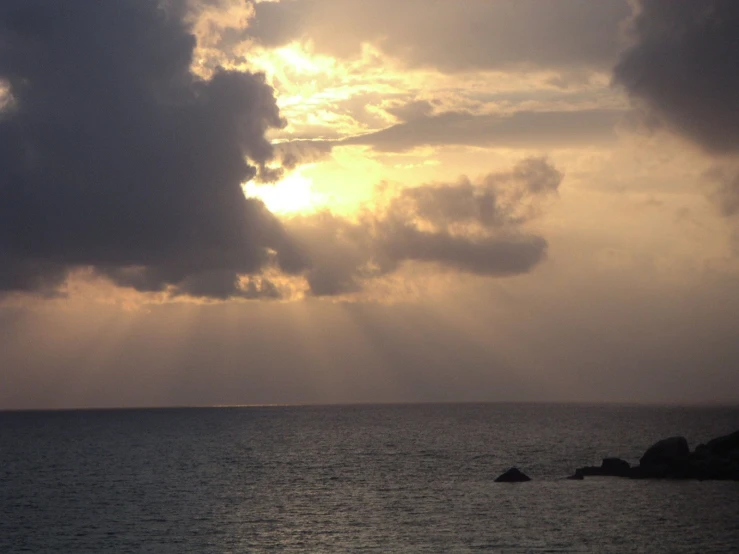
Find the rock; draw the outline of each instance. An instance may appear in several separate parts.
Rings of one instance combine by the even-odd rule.
[[[628,476],[631,470],[631,467],[629,463],[619,458],[606,458],[602,460],[601,468],[607,475],[618,476]]]
[[[731,434],[715,438],[710,441],[705,445],[710,454],[714,456],[728,457],[732,450],[739,449],[739,430]]]
[[[531,479],[517,468],[511,468],[495,479],[495,482],[506,482],[504,483],[523,482],[530,481]]]
[[[640,459],[640,469],[649,476],[656,477],[667,477],[673,472],[683,470],[687,464],[690,454],[690,452],[687,441],[684,437],[672,437],[659,441],[650,447]]]
[[[695,449],[695,451],[691,454],[691,458],[695,459],[699,458],[703,459],[711,456],[710,452],[705,444],[699,444]]]
[[[631,473],[631,467],[629,463],[619,458],[606,458],[602,460],[601,466],[586,466],[577,469],[572,477],[574,479],[580,479],[586,476],[608,476],[629,477]]]
[[[702,480],[739,480],[739,464],[732,456],[734,452],[739,446],[739,431],[728,435],[718,437],[705,444],[698,445],[693,453],[690,453],[685,439],[681,437],[674,437],[660,441],[648,449],[641,460],[641,464],[638,470],[640,476],[650,478],[695,479]]]
[[[575,475],[579,475],[584,477],[587,476],[602,476],[603,474],[601,468],[597,466],[585,466],[576,469]]]
[[[739,448],[732,448],[739,435],[739,431],[731,435],[715,438],[706,445],[700,445],[690,456],[686,469],[687,477],[702,480],[739,480]]]
[[[646,451],[640,460],[640,466],[632,467],[625,461],[618,458],[604,458],[600,467],[590,466],[578,468],[573,475],[566,479],[579,480],[587,476],[616,476],[634,479],[658,478],[711,480],[732,480],[739,481],[739,431],[716,438],[707,443],[698,445],[694,452],[690,452],[687,441],[684,437],[671,437],[657,442]]]
[[[568,480],[582,480],[584,479],[584,475],[580,469],[576,470],[574,474],[565,478]]]
[[[721,458],[703,458],[705,459],[691,460],[687,467],[687,477],[700,480],[716,480],[721,479],[726,472],[726,464]]]

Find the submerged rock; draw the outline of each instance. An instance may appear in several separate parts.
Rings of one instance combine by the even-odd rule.
[[[495,479],[495,482],[504,482],[508,483],[517,482],[524,482],[532,480],[517,468],[511,468]]]

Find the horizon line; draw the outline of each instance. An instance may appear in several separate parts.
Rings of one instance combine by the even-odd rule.
[[[683,408],[739,408],[739,400],[728,401],[613,401],[562,400],[445,400],[441,401],[372,401],[350,402],[285,402],[263,403],[225,404],[151,405],[141,406],[107,406],[28,408],[0,408],[0,413],[75,412],[135,411],[160,410],[252,409],[263,408],[308,408],[394,406],[473,405],[534,405],[628,407]]]

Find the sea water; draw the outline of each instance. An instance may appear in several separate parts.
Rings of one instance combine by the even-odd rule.
[[[0,413],[0,553],[83,553],[370,552],[739,552],[739,483],[598,478],[577,481],[563,480],[578,466],[597,464],[606,456],[619,456],[633,463],[655,440],[674,435],[686,435],[691,446],[739,429],[739,408],[665,407],[516,404],[443,404],[435,405],[400,405],[269,407]],[[497,484],[494,478],[513,465],[534,479],[526,484]]]

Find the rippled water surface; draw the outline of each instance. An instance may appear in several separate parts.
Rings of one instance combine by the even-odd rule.
[[[561,480],[575,468],[614,454],[633,462],[656,440],[679,433],[686,436],[692,445],[739,428],[739,409],[615,407],[548,405],[451,405],[229,408],[211,409],[0,413],[0,552],[115,553],[294,552],[739,552],[739,482],[632,481],[613,478],[591,478],[581,482]],[[495,484],[492,479],[514,464],[535,479],[524,484]]]

